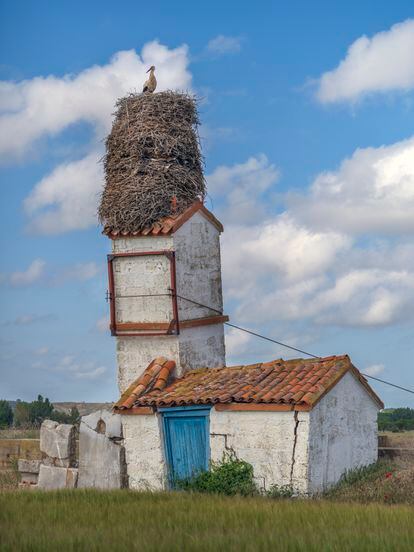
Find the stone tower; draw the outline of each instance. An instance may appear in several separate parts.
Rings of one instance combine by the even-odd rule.
[[[117,341],[118,382],[121,393],[145,370],[151,361],[161,356],[176,361],[177,376],[190,369],[225,366],[224,324],[228,317],[223,315],[219,235],[223,229],[221,224],[203,205],[206,192],[197,129],[199,123],[195,98],[187,94],[168,91],[154,94],[132,94],[119,100],[111,132],[106,141],[105,171],[106,179],[99,210],[103,231],[112,241],[112,252],[108,257],[108,266],[111,330]]]
[[[200,202],[196,202],[183,213],[175,217],[166,217],[143,231],[132,234],[108,233],[112,241],[112,254],[108,255],[108,272],[111,320],[110,324],[112,335],[116,336],[117,346],[118,383],[121,393],[141,374],[153,359],[162,356],[175,361],[178,375],[190,369],[225,366],[224,322],[229,318],[223,315],[220,251],[220,234],[223,229],[221,224]]]

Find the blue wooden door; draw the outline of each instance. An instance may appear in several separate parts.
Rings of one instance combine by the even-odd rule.
[[[188,408],[164,409],[163,414],[164,441],[168,466],[170,484],[173,486],[176,479],[182,479],[190,477],[208,468],[209,458],[209,409],[204,408]]]

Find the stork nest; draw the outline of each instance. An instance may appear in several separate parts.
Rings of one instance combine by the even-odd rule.
[[[117,109],[111,132],[106,141],[106,153],[104,160],[106,183],[101,196],[99,211],[99,218],[105,233],[116,232],[138,232],[150,226],[165,216],[178,215],[197,200],[203,201],[206,193],[205,181],[203,176],[201,155],[197,130],[199,123],[195,98],[187,94],[168,91],[154,94],[132,94],[119,100],[116,105]]]

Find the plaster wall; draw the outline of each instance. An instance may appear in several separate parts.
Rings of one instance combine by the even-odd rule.
[[[222,295],[220,247],[220,234],[216,227],[201,214],[197,212],[173,235],[174,247],[176,254],[177,294],[211,307],[217,311],[222,312],[223,304]],[[181,320],[195,319],[218,314],[217,312],[199,306],[178,298],[179,315]]]
[[[158,414],[152,415],[130,415],[122,416],[123,433],[129,483],[129,488],[139,490],[163,490],[166,486],[166,469],[164,459],[162,443],[161,422]]]
[[[252,464],[256,482],[260,488],[267,490],[273,485],[292,485],[297,491],[307,492],[307,466],[309,417],[309,413],[278,412],[218,412],[212,407],[210,414],[210,442],[211,460],[220,462],[225,454],[231,454]],[[122,418],[127,467],[130,488],[159,490],[166,487],[166,470],[162,439],[161,420],[159,415],[124,415]]]
[[[343,473],[354,468],[368,465],[376,461],[378,456],[377,429],[377,417],[378,407],[354,376],[348,372],[332,390],[323,397],[310,413],[309,468],[309,491],[316,492],[325,489],[338,481]]]
[[[175,233],[170,236],[144,236],[119,238],[112,241],[112,253],[124,253],[167,250],[176,250],[176,277],[178,294],[211,306],[222,312],[222,295],[219,233],[215,226],[198,212]],[[117,336],[118,385],[121,393],[140,375],[154,358],[164,356],[176,362],[177,368],[175,377],[190,369],[205,367],[219,367],[225,365],[225,345],[223,324],[182,329],[179,336]],[[171,284],[169,260],[164,256],[117,257],[113,262],[116,312],[116,318],[119,323],[138,322],[170,322],[173,317],[171,297],[167,296]],[[180,320],[200,318],[217,314],[209,309],[202,308],[180,299],[178,303]]]
[[[118,370],[118,386],[121,394],[128,388],[130,384],[140,376],[153,359],[162,356],[175,361],[178,367],[180,366],[179,345],[178,336],[160,336],[158,337],[132,336],[126,337],[116,337],[117,344],[116,351]]]
[[[307,492],[307,481],[309,414],[305,412],[227,411],[217,411],[213,408],[210,415],[210,432],[211,460],[220,461],[226,453],[234,453],[237,458],[247,461],[253,466],[255,479],[259,487],[268,491],[272,485],[292,485],[295,490],[302,492]]]

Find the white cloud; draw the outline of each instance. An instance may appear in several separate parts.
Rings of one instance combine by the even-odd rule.
[[[227,357],[232,357],[242,355],[247,350],[252,338],[252,336],[246,333],[244,333],[236,329],[232,328],[226,330],[225,339],[226,353]]]
[[[229,166],[218,166],[211,174],[206,176],[209,193],[215,198],[219,199],[223,204],[221,211],[225,212],[226,222],[253,223],[265,215],[267,208],[263,198],[264,194],[278,181],[280,173],[276,166],[270,163],[265,154],[259,154],[249,158],[246,162]]]
[[[133,50],[117,52],[106,65],[96,65],[88,68],[76,75],[37,77],[19,82],[0,82],[0,154],[7,159],[9,155],[21,155],[37,140],[44,136],[55,136],[73,123],[84,121],[92,125],[99,139],[103,137],[109,130],[116,99],[133,90],[140,90],[146,78],[146,70],[153,63],[157,69],[158,91],[170,88],[185,89],[191,86],[191,75],[188,71],[188,49],[185,45],[171,50],[155,41],[145,44],[140,55]]]
[[[377,92],[387,92],[395,90],[407,91],[414,88],[414,19],[409,19],[401,23],[396,24],[386,31],[379,32],[371,38],[363,36],[354,41],[349,48],[346,56],[334,70],[324,73],[319,80],[317,93],[317,97],[321,103],[344,102],[355,102],[366,95]]]
[[[45,347],[41,347],[35,350],[34,353],[39,356],[43,356],[48,354],[49,350],[49,347],[43,346]]]
[[[32,232],[43,234],[57,234],[73,230],[85,229],[97,223],[96,214],[97,210],[98,196],[103,184],[103,168],[99,160],[100,155],[96,152],[92,152],[81,160],[62,164],[57,167],[37,184],[24,202],[24,208],[26,212],[32,219],[29,227]]]
[[[171,50],[155,41],[145,44],[140,55],[133,50],[117,52],[106,65],[91,67],[75,75],[39,77],[19,82],[0,82],[0,158],[7,162],[19,157],[35,145],[38,140],[45,137],[54,137],[74,123],[85,122],[93,128],[93,137],[89,153],[82,159],[65,161],[38,182],[24,202],[24,208],[30,219],[29,229],[33,232],[43,234],[57,234],[74,230],[81,230],[97,224],[96,214],[100,191],[103,184],[103,168],[99,161],[103,154],[102,140],[110,129],[115,103],[118,98],[132,91],[139,90],[147,77],[146,69],[155,64],[158,84],[157,91],[169,89],[191,89],[191,75],[188,70],[189,58],[186,44]]]
[[[311,187],[310,194],[291,196],[288,203],[290,210],[301,222],[318,229],[334,229],[352,234],[379,233],[388,234],[414,233],[414,136],[406,140],[387,146],[372,148],[357,149],[350,158],[344,160],[337,171],[324,172],[318,175]]]
[[[414,138],[389,146],[359,150],[342,163],[338,171],[319,174],[307,194],[288,196],[286,210],[279,214],[271,213],[263,204],[268,201],[269,187],[277,172],[266,158],[251,158],[245,163],[216,169],[209,178],[211,194],[229,206],[222,212],[226,230],[222,239],[223,254],[222,259],[225,296],[237,302],[235,320],[254,326],[279,320],[289,323],[308,323],[329,326],[373,327],[401,323],[414,317],[414,247],[406,234],[414,228]],[[257,181],[259,194],[252,203],[252,217],[241,217],[243,210],[231,212],[231,193],[247,193]],[[229,346],[232,351],[234,337],[230,335]],[[264,179],[256,177],[264,171]],[[380,231],[384,235],[381,239],[376,235]],[[262,189],[268,195],[259,195]]]
[[[84,263],[77,263],[73,265],[57,271],[56,275],[53,277],[52,282],[56,284],[61,284],[67,281],[86,281],[91,279],[95,277],[99,272],[99,266],[94,262],[88,262]]]
[[[377,376],[384,372],[386,367],[382,364],[373,364],[365,369],[363,372],[368,375],[371,376]]]
[[[9,274],[4,274],[2,281],[8,283],[14,287],[27,286],[37,283],[41,283],[48,286],[61,285],[69,281],[86,281],[92,279],[99,273],[100,269],[98,265],[94,262],[78,263],[60,268],[50,268],[46,271],[46,262],[41,259],[35,259],[29,266],[26,271],[18,272],[13,272]],[[15,323],[20,325],[30,323],[34,321],[39,320],[39,316],[29,315],[25,315],[16,319]],[[49,317],[51,315],[42,315],[42,318]]]
[[[227,36],[223,35],[219,35],[208,42],[207,49],[208,52],[217,56],[237,53],[241,51],[241,45],[242,41],[241,37]]]
[[[97,327],[98,331],[103,333],[109,331],[109,317],[106,315],[97,320],[96,325],[96,329]]]
[[[43,259],[35,259],[29,266],[25,271],[19,272],[17,271],[10,274],[9,281],[12,286],[25,286],[30,285],[37,282],[42,278],[44,274],[44,270],[46,263]]]
[[[106,367],[102,366],[99,366],[95,368],[90,370],[84,371],[79,371],[74,373],[75,378],[80,379],[93,380],[97,379],[101,376],[106,372]]]
[[[97,365],[96,361],[91,361],[77,360],[75,356],[69,354],[61,358],[56,364],[53,369],[58,372],[62,372],[76,379],[91,380],[91,381],[97,379],[107,371],[107,368],[101,365]]]

